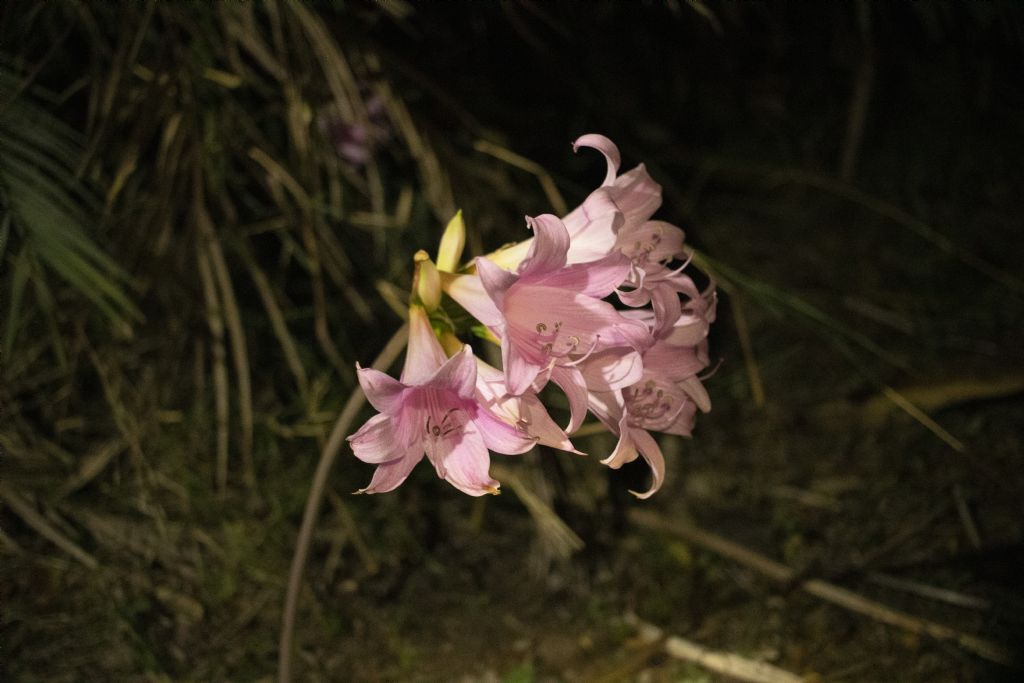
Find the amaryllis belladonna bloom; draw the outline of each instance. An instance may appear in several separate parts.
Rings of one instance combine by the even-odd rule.
[[[380,412],[348,439],[357,458],[378,465],[370,483],[361,493],[390,492],[404,481],[425,454],[441,477],[465,493],[475,496],[497,492],[499,483],[489,476],[490,450],[507,454],[523,453],[533,447],[535,440],[497,417],[478,401],[476,394],[477,365],[469,345],[447,359],[431,327],[427,314],[421,306],[410,306],[410,336],[404,368],[399,381],[374,369],[358,369],[359,381],[371,405]]]

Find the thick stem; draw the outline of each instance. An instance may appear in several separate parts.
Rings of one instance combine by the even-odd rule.
[[[299,594],[303,575],[317,518],[325,492],[329,473],[355,418],[365,402],[365,395],[358,386],[346,403],[321,454],[308,496],[291,566],[282,620],[282,627],[279,645],[279,670],[278,679],[280,683],[290,683],[294,628]],[[391,366],[406,346],[409,325],[405,324],[396,332],[373,362],[372,367],[382,371]]]

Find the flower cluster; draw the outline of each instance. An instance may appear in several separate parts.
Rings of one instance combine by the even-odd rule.
[[[410,336],[404,369],[399,381],[372,369],[358,369],[359,381],[371,404],[380,412],[348,439],[357,457],[378,467],[365,493],[387,492],[401,484],[425,453],[441,477],[471,496],[497,492],[499,483],[489,476],[489,452],[521,454],[538,444],[578,453],[568,437],[582,425],[589,411],[619,439],[616,448],[602,463],[614,468],[642,456],[652,469],[652,485],[639,498],[647,498],[660,488],[665,472],[664,457],[651,431],[689,436],[698,410],[708,412],[711,403],[698,375],[709,364],[706,337],[716,311],[713,285],[701,291],[684,271],[687,262],[682,229],[650,218],[661,204],[661,189],[642,165],[619,175],[619,149],[604,135],[584,135],[573,144],[601,151],[608,164],[603,184],[564,219],[550,214],[526,218],[533,237],[458,267],[464,240],[462,216],[454,218],[442,240],[436,265],[420,252],[410,310]],[[441,290],[482,324],[482,336],[501,345],[502,370],[489,365],[457,340],[441,305]],[[554,422],[537,395],[551,381],[560,388],[568,399],[570,418],[565,430]]]

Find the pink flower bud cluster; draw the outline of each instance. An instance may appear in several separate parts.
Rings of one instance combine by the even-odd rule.
[[[549,214],[526,219],[534,235],[522,243],[474,260],[471,272],[441,274],[445,292],[486,327],[501,347],[501,371],[474,357],[469,346],[445,345],[455,354],[448,358],[432,328],[421,295],[410,309],[410,341],[401,381],[373,370],[359,369],[359,380],[372,405],[381,412],[348,439],[359,459],[379,465],[365,493],[395,489],[425,454],[442,477],[471,496],[497,492],[498,483],[489,476],[489,451],[516,455],[538,443],[578,453],[568,438],[582,425],[589,411],[619,439],[616,448],[602,463],[614,468],[642,456],[652,469],[652,485],[637,497],[648,498],[663,484],[665,459],[651,431],[689,436],[698,410],[707,412],[711,405],[698,374],[709,365],[706,336],[715,314],[714,286],[702,290],[673,261],[686,259],[683,232],[676,226],[650,218],[661,204],[661,189],[641,166],[619,176],[619,150],[607,137],[586,134],[573,145],[595,148],[608,160],[605,181],[578,207],[562,219]],[[537,395],[551,381],[568,397],[570,420],[564,431],[553,422]]]

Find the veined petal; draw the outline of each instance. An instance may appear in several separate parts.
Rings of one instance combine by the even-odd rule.
[[[521,419],[530,435],[538,440],[539,444],[581,455],[585,454],[575,448],[564,431],[552,419],[543,405],[535,394],[526,394],[517,399],[520,403],[520,411]]]
[[[593,355],[580,365],[580,369],[585,379],[588,390],[600,392],[608,392],[628,387],[640,381],[643,375],[644,363],[640,354],[629,349],[614,349]]]
[[[620,434],[619,425],[625,411],[625,402],[621,391],[600,392],[591,390],[589,394],[589,410],[614,434]]]
[[[500,419],[482,406],[478,411],[474,421],[488,450],[510,455],[523,453],[536,446],[536,440],[525,435],[514,426]]]
[[[570,421],[565,431],[570,434],[579,429],[586,417],[588,405],[588,398],[587,383],[578,367],[562,366],[557,365],[552,368],[550,379],[562,389],[568,400],[570,411]]]
[[[432,444],[428,442],[427,454],[437,470],[438,475],[462,491],[473,496],[496,493],[500,484],[489,475],[490,456],[482,436],[469,423],[457,439],[440,439]]]
[[[696,404],[701,411],[706,413],[711,410],[711,403],[710,398],[700,379],[694,375],[679,382],[680,387]]]
[[[616,178],[612,190],[612,195],[620,210],[624,215],[628,226],[646,222],[660,206],[662,190],[661,186],[650,177],[643,163],[636,167]]]
[[[573,144],[574,151],[578,151],[579,147],[589,147],[598,150],[605,156],[607,163],[607,169],[606,176],[602,184],[606,186],[612,184],[615,180],[617,172],[621,162],[620,154],[616,145],[608,138],[599,134],[585,134],[577,139]]]
[[[406,386],[385,373],[372,368],[361,368],[357,362],[357,378],[370,404],[379,412],[393,415],[398,412]]]
[[[682,307],[677,291],[670,286],[663,283],[654,287],[651,292],[651,299],[652,307],[655,317],[655,326],[654,333],[659,336],[665,331],[671,329],[682,313]]]
[[[652,485],[645,493],[629,492],[640,499],[646,499],[653,495],[661,486],[664,480],[665,468],[665,462],[664,457],[656,441],[647,431],[635,428],[630,429],[633,443],[650,467],[652,472]]]
[[[630,262],[620,252],[614,252],[594,261],[570,265],[538,280],[535,282],[545,286],[562,288],[599,299],[606,297],[619,287],[630,271]]]
[[[543,275],[559,269],[565,266],[570,240],[569,235],[564,225],[556,216],[549,214],[544,214],[533,218],[527,216],[527,222],[534,233],[534,240],[527,257],[520,265],[518,271],[522,277]]]
[[[461,351],[445,361],[428,380],[424,385],[436,388],[447,388],[463,398],[472,399],[477,377],[477,366],[470,346],[464,345]]]
[[[677,382],[694,376],[706,367],[705,363],[699,358],[694,347],[681,347],[660,340],[643,354],[644,369],[656,377],[673,382]]]
[[[480,277],[476,275],[462,275],[452,276],[442,272],[442,286],[446,293],[475,318],[488,327],[492,328],[502,323],[503,317],[495,303],[485,289]]]
[[[688,400],[684,404],[677,415],[674,422],[670,426],[663,430],[666,433],[682,436],[691,436],[692,430],[695,422],[697,406],[692,400]]]
[[[501,268],[485,258],[479,257],[475,260],[477,275],[485,292],[499,311],[499,322],[500,320],[500,311],[504,305],[505,293],[519,280],[519,275]],[[486,325],[491,326],[488,322],[478,317]]]
[[[594,224],[602,219],[606,221],[614,219],[615,214],[621,214],[618,205],[614,202],[611,189],[604,187],[600,187],[589,194],[585,201],[562,219],[572,243],[580,239],[590,239],[589,233],[596,230]],[[608,247],[614,246],[615,234],[621,226],[621,222],[616,225],[607,224],[608,228],[615,228],[605,237],[612,239]],[[570,250],[574,249],[571,242]]]
[[[515,328],[516,333],[523,341],[528,340],[542,326],[548,332],[553,332],[558,322],[560,340],[576,339],[581,353],[593,347],[597,351],[614,346],[627,345],[637,349],[646,348],[653,340],[645,323],[623,317],[611,304],[577,292],[555,287],[519,284],[511,295],[506,298],[504,310],[509,328]]]
[[[358,431],[347,438],[357,458],[367,463],[378,464],[400,458],[404,453],[404,449],[401,443],[394,436],[395,427],[392,418],[379,414],[370,418]]]
[[[448,360],[431,326],[427,313],[421,306],[414,305],[409,307],[409,338],[404,367],[401,376],[402,383],[409,385],[422,384],[430,380],[441,366]]]
[[[530,349],[512,334],[503,335],[502,352],[502,358],[506,387],[509,394],[513,396],[519,396],[532,388],[533,383],[537,376],[544,368],[544,364],[527,353]]]
[[[563,430],[556,425],[535,393],[527,392],[519,396],[510,396],[506,388],[503,372],[477,359],[477,394],[478,402],[500,421],[517,426],[532,442],[575,453],[580,453],[572,444]],[[492,450],[502,451],[489,445]]]
[[[370,482],[367,487],[356,492],[370,494],[390,492],[403,483],[417,463],[422,459],[423,453],[417,449],[408,449],[400,458],[378,465]]]

